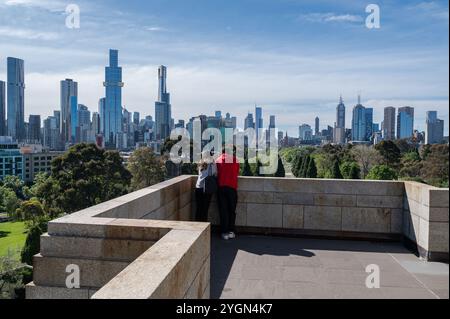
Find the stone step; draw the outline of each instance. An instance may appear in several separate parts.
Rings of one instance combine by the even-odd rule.
[[[61,299],[73,299],[77,300],[90,299],[97,290],[95,289],[71,289],[58,287],[44,286],[37,286],[33,282],[26,285],[26,299]]]
[[[125,261],[130,262],[134,260],[151,247],[155,243],[152,241],[130,240],[78,237],[50,236],[47,234],[41,236],[40,246],[40,252],[42,256],[47,257],[89,258],[107,260]]]
[[[71,273],[66,272],[67,266],[72,265],[78,266],[80,271],[80,288],[101,288],[124,269],[128,266],[128,262],[87,259],[73,258],[44,257],[38,253],[33,260],[33,280],[36,285],[41,286],[47,286],[66,287],[66,279]]]

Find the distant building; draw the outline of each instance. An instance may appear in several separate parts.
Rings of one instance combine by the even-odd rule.
[[[438,144],[443,142],[444,138],[444,121],[437,118],[437,111],[428,111],[426,114],[426,124],[425,143],[428,144]]]
[[[3,180],[6,176],[10,175],[17,176],[21,179],[23,179],[23,158],[21,153],[17,142],[13,141],[12,137],[0,137],[0,180]]]
[[[60,86],[61,123],[61,141],[63,145],[71,142],[72,137],[72,133],[73,123],[76,127],[77,122],[72,119],[73,112],[72,107],[73,97],[78,97],[78,83],[71,79],[68,79],[61,81]]]
[[[299,128],[299,140],[302,141],[312,141],[313,131],[310,125],[306,124],[302,124]]]
[[[140,113],[138,112],[134,112],[133,115],[133,122],[135,125],[139,125],[140,121]]]
[[[108,148],[113,148],[116,144],[116,137],[118,133],[122,133],[122,88],[124,84],[122,81],[122,69],[119,65],[118,60],[118,50],[111,50],[109,52],[109,66],[105,67],[105,80],[104,85],[105,89],[104,124],[104,131],[105,143]]]
[[[6,118],[6,86],[4,81],[0,81],[0,136],[5,136],[7,135]]]
[[[57,117],[53,116],[49,116],[44,120],[43,139],[43,146],[48,149],[53,150],[57,150],[59,149],[60,141],[60,134],[58,126],[58,121]]]
[[[253,128],[254,130],[255,126],[255,123],[253,119],[253,115],[252,113],[248,113],[247,117],[245,119],[244,125],[244,129]]]
[[[366,141],[371,141],[373,137],[374,130],[373,129],[373,108],[367,108],[366,106],[365,110],[366,126]]]
[[[260,134],[263,132],[259,132],[264,128],[263,113],[263,111],[261,107],[259,107],[255,106],[255,124],[256,138],[256,142],[257,148],[261,138]]]
[[[320,134],[320,121],[319,117],[316,117],[315,120],[315,136],[319,136]]]
[[[8,57],[7,60],[7,124],[8,136],[11,136],[14,141],[23,142],[26,137],[25,132],[24,109],[24,92],[25,88],[24,71],[24,61],[16,58]]]
[[[397,122],[397,138],[400,139],[410,138],[413,137],[414,131],[414,108],[406,106],[407,107],[401,107],[398,109]]]
[[[164,140],[170,136],[171,128],[171,122],[172,118],[171,114],[170,93],[167,92],[167,68],[164,66],[160,66],[158,70],[159,89],[158,92],[158,101],[155,102],[155,136],[156,140]]]
[[[276,119],[275,115],[271,115],[270,117],[269,124],[269,129],[275,129],[276,127]]]
[[[23,180],[26,182],[33,182],[37,174],[42,173],[51,174],[51,164],[54,159],[65,153],[61,152],[45,152],[29,153],[27,152],[22,154],[24,161],[24,169]]]
[[[91,142],[90,129],[91,131],[91,113],[88,109],[88,107],[82,104],[78,104],[77,117],[78,122],[77,125],[77,129],[76,142]]]
[[[334,129],[333,137],[334,139],[334,143],[338,144],[342,144],[345,143],[346,138],[345,137],[345,115],[346,109],[343,100],[342,96],[340,96],[339,104],[338,105],[336,109],[336,121]]]
[[[356,142],[361,141],[368,141],[367,136],[366,109],[361,103],[360,97],[358,97],[358,102],[353,109],[352,124],[352,141]]]
[[[386,140],[395,140],[396,122],[396,109],[393,107],[386,107],[384,110],[383,132],[383,139]]]
[[[41,119],[40,115],[30,115],[29,117],[28,138],[27,138],[29,143],[41,143]]]

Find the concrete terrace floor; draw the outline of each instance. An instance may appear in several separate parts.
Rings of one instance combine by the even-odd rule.
[[[378,243],[363,241],[350,241],[252,236],[239,236],[235,241],[223,241],[213,234],[211,260],[211,299],[262,299],[266,298],[281,299],[332,299],[336,298],[351,299],[357,298],[370,299],[425,299],[449,298],[449,265],[445,263],[429,263],[422,261],[408,250],[400,243]],[[368,289],[365,284],[368,275],[365,271],[366,265],[375,264],[380,267],[381,289]]]

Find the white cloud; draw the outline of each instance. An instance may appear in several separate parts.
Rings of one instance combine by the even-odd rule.
[[[3,1],[5,5],[10,6],[18,6],[31,7],[35,7],[51,11],[64,11],[67,5],[65,2],[57,0],[5,0],[7,1]]]
[[[156,26],[148,26],[150,27],[145,27],[145,30],[153,32],[156,32],[167,31],[167,29],[162,27]]]
[[[7,27],[0,27],[0,36],[29,40],[46,40],[44,41],[56,40],[60,37],[57,33],[51,32],[38,31],[30,29],[22,29]]]
[[[300,15],[299,20],[304,21],[320,23],[336,22],[339,23],[339,22],[344,23],[351,23],[362,22],[363,20],[362,16],[356,15],[346,14],[326,13],[310,13],[306,14]]]

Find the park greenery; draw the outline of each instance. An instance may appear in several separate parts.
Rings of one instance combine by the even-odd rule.
[[[407,140],[399,140],[395,141],[383,141],[374,146],[360,145],[326,145],[319,147],[306,146],[285,148],[280,151],[281,156],[285,162],[290,164],[292,173],[295,177],[310,178],[355,179],[386,180],[411,180],[439,187],[448,187],[449,171],[449,148],[448,144],[426,145],[417,145]]]

